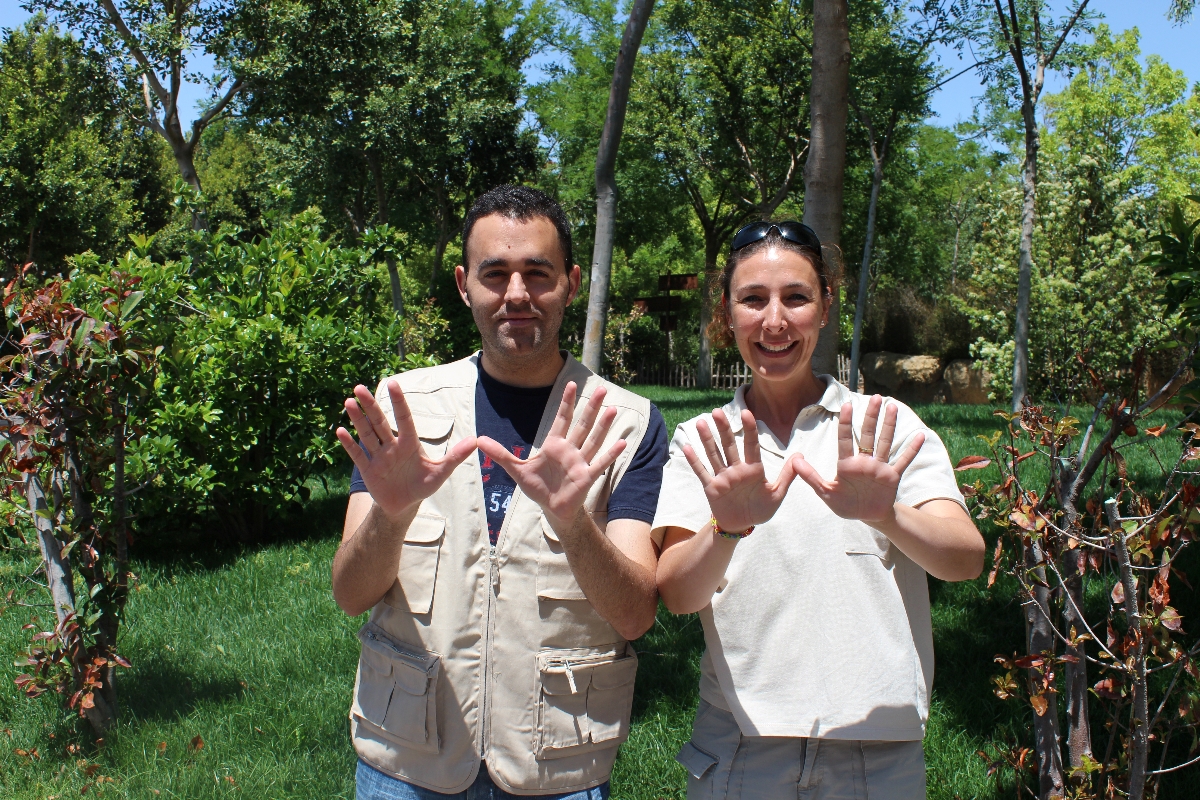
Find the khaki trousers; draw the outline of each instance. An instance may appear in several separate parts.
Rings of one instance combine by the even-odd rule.
[[[684,745],[676,759],[688,770],[687,800],[915,800],[926,798],[926,780],[921,741],[870,741],[743,736],[732,714],[700,700],[691,741]]]

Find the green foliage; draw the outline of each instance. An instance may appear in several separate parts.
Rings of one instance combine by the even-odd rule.
[[[283,159],[301,203],[320,205],[329,219],[344,224],[352,239],[372,225],[390,222],[436,250],[431,268],[439,269],[444,249],[457,234],[468,205],[479,193],[498,184],[520,180],[536,168],[537,148],[533,133],[522,129],[519,97],[524,78],[519,69],[536,44],[545,12],[539,2],[527,8],[512,0],[422,0],[418,2],[342,0],[322,3],[297,0],[285,3],[263,3],[246,10],[248,23],[262,29],[272,44],[246,108],[251,119],[276,123],[265,129],[284,143]]]
[[[364,248],[339,247],[321,233],[321,216],[310,211],[276,224],[267,234],[245,243],[224,232],[196,235],[185,258],[160,264],[149,257],[154,243],[144,238],[136,239],[137,249],[119,261],[120,269],[144,277],[143,313],[153,322],[147,335],[165,348],[153,397],[145,406],[148,433],[135,454],[154,475],[153,486],[141,496],[139,508],[147,518],[169,513],[216,514],[227,532],[248,540],[271,534],[270,527],[307,496],[306,480],[340,461],[339,446],[332,432],[342,415],[341,403],[357,382],[373,387],[384,375],[429,363],[440,356],[438,331],[445,329],[432,306],[415,309],[416,317],[407,327],[391,313],[381,252],[395,245],[387,231],[367,233]],[[80,258],[73,276],[72,294],[92,297],[106,268],[95,258]],[[404,334],[410,359],[400,363],[391,344]]]
[[[108,259],[117,253],[128,233],[164,223],[168,207],[158,142],[124,122],[116,111],[120,93],[107,74],[99,56],[37,15],[20,28],[6,32],[0,47],[0,180],[5,200],[0,206],[0,262],[5,268],[29,261],[35,262],[40,276],[62,271],[68,256],[90,249]]]
[[[0,400],[0,513],[8,519],[0,546],[35,552],[46,584],[33,580],[10,592],[3,603],[28,603],[53,608],[55,625],[32,635],[32,644],[17,663],[29,669],[14,682],[31,699],[51,690],[61,695],[64,706],[87,718],[99,734],[113,722],[116,712],[115,667],[129,665],[117,652],[117,639],[128,594],[129,497],[140,472],[127,454],[145,434],[137,411],[151,390],[158,348],[150,349],[141,335],[146,327],[137,307],[144,295],[139,277],[115,270],[96,283],[98,290],[84,309],[64,299],[64,283],[57,279],[40,286],[25,268],[4,288],[4,309],[12,336],[6,337]]]
[[[1095,42],[1081,53],[1084,66],[1064,92],[1046,98],[1047,127],[1042,139],[1042,174],[1039,185],[1031,310],[1030,360],[1040,366],[1030,374],[1033,393],[1073,394],[1083,389],[1087,380],[1077,354],[1098,372],[1109,373],[1128,363],[1129,354],[1142,346],[1159,347],[1169,344],[1176,326],[1159,304],[1160,286],[1151,268],[1140,261],[1148,230],[1154,230],[1160,213],[1200,179],[1200,141],[1195,126],[1200,117],[1200,103],[1195,95],[1188,99],[1183,76],[1151,56],[1140,65],[1136,30],[1114,38],[1100,25]],[[972,349],[994,375],[1011,374],[1013,356],[1011,299],[1014,295],[1022,195],[1016,179],[994,188],[983,208],[982,237],[974,249],[961,304],[980,337]],[[995,386],[999,398],[1008,387]]]
[[[1143,259],[1143,263],[1154,268],[1158,277],[1165,282],[1164,295],[1167,309],[1172,312],[1178,311],[1191,333],[1200,328],[1200,216],[1190,222],[1186,220],[1181,205],[1175,204],[1167,218],[1166,230],[1150,240],[1159,248]],[[1187,199],[1200,205],[1200,196],[1190,195]]]

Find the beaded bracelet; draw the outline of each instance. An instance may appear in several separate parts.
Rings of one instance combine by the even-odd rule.
[[[709,521],[714,532],[724,538],[732,540],[739,540],[748,536],[754,531],[755,526],[751,526],[741,533],[733,533],[722,530],[714,516]]]

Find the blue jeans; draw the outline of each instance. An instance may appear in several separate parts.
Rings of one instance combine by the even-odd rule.
[[[529,800],[529,796],[512,795],[496,786],[489,776],[486,765],[481,764],[478,775],[474,783],[464,791],[456,794],[446,794],[422,788],[387,775],[359,760],[356,773],[356,800]],[[609,784],[606,782],[594,788],[575,792],[535,796],[541,800],[609,800]]]

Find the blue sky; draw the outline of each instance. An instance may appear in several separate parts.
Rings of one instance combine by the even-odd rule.
[[[1089,7],[1103,14],[1107,23],[1117,32],[1136,26],[1140,29],[1142,53],[1159,55],[1172,67],[1183,71],[1191,85],[1200,81],[1200,16],[1183,27],[1172,26],[1164,16],[1170,0],[1092,0]],[[978,77],[973,73],[967,73],[939,90],[932,102],[935,124],[951,125],[970,116],[976,99],[982,93]],[[187,86],[181,94],[181,110],[186,124],[197,115],[199,104],[207,98],[207,92],[198,86]],[[15,0],[0,0],[0,27],[13,27],[22,24],[29,16]],[[952,50],[940,52],[941,63],[953,74],[970,62],[962,62]],[[1053,74],[1047,79],[1047,91],[1057,91],[1065,83],[1060,76]],[[1064,9],[1068,5],[1064,0],[1052,0],[1053,7]],[[203,69],[206,65],[202,59],[193,66]]]

